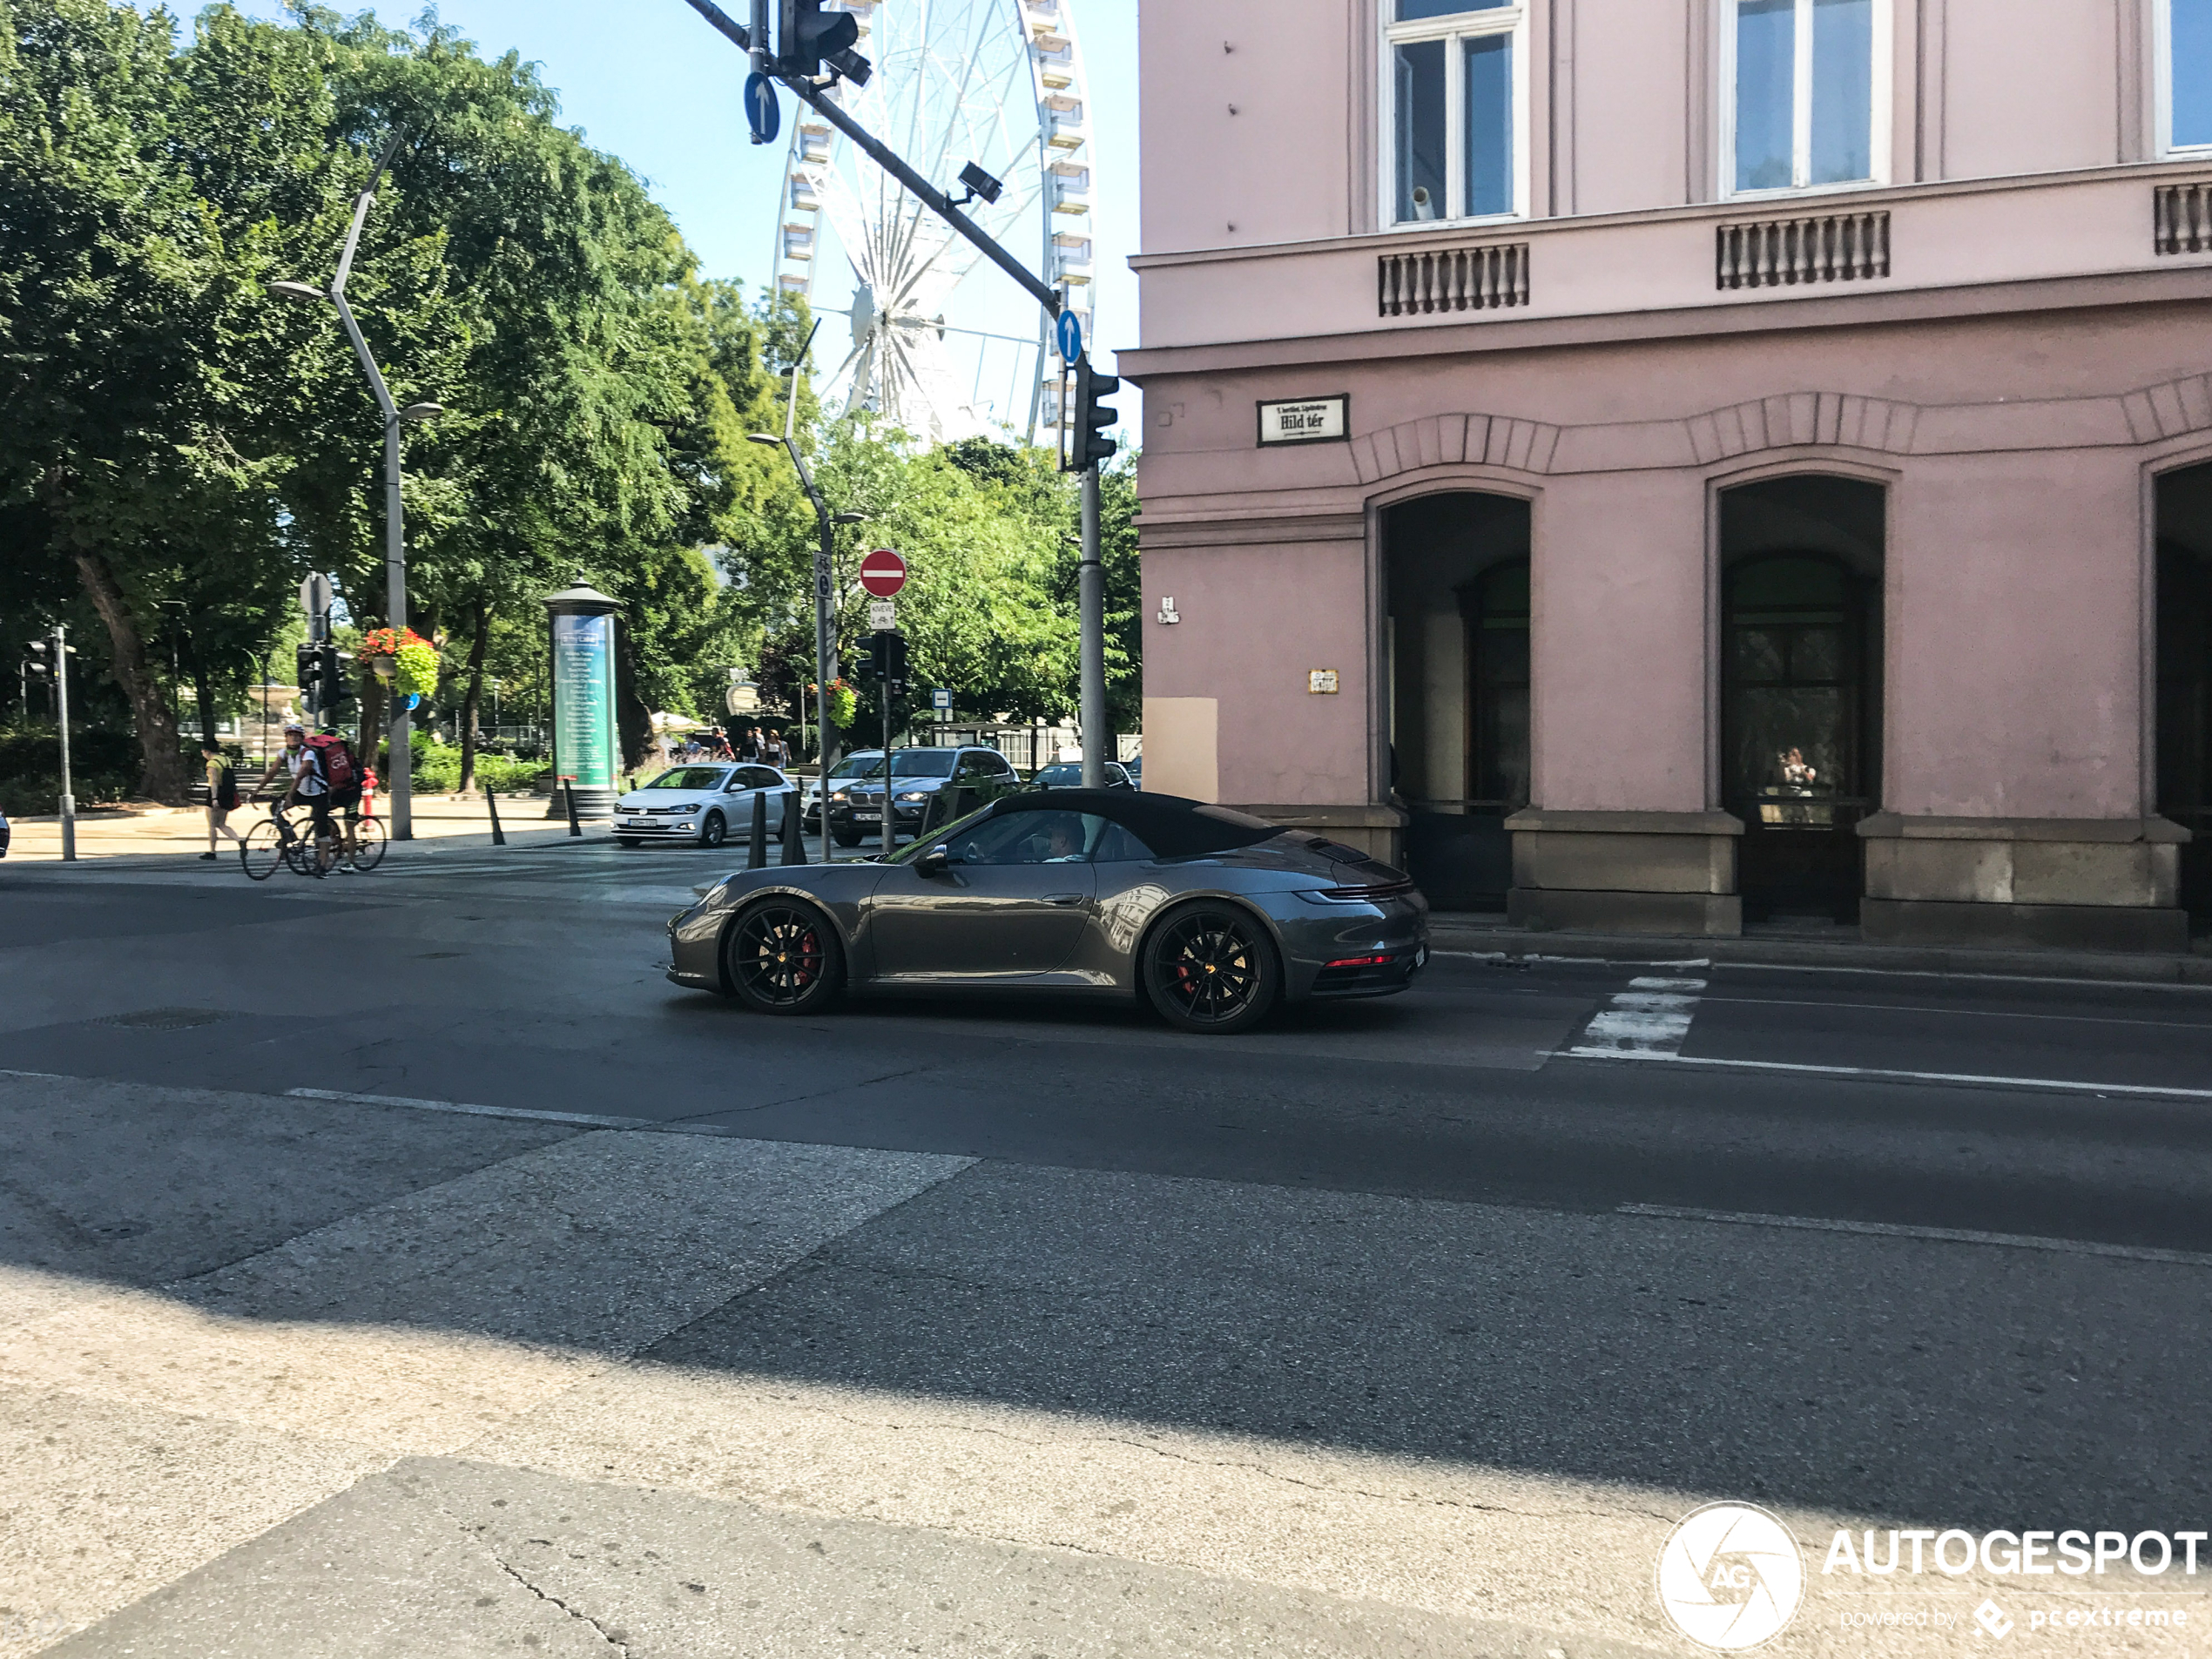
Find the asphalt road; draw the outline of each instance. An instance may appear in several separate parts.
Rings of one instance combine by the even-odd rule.
[[[1652,1590],[1656,1552],[1676,1518],[1718,1499],[1768,1506],[1804,1541],[1811,1588],[1777,1652],[1949,1651],[1997,1642],[1972,1622],[1986,1597],[2032,1635],[2023,1581],[1992,1572],[1879,1581],[1820,1572],[1836,1527],[2202,1529],[2212,1214],[2212,989],[1657,964],[1439,961],[1405,998],[1303,1011],[1238,1039],[1185,1038],[1132,1011],[944,1001],[856,1004],[819,1021],[768,1021],[664,981],[662,922],[729,857],[580,843],[536,848],[403,847],[374,876],[249,885],[227,864],[0,868],[0,1652],[223,1654],[479,1653],[1689,1653]],[[2212,1608],[2180,1570],[2027,1586],[2073,1610]],[[2063,1633],[2074,1649],[2193,1652],[2191,1635],[2123,1624]]]

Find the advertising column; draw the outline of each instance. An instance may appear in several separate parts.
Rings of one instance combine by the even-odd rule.
[[[575,587],[545,598],[550,615],[554,776],[556,780],[554,815],[564,811],[556,790],[558,779],[571,783],[580,816],[607,817],[612,810],[618,759],[615,713],[614,614],[619,604],[579,580]]]

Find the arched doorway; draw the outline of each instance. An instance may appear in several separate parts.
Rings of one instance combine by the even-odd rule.
[[[1722,799],[1746,826],[1739,850],[1738,881],[1747,921],[1817,918],[1855,924],[1865,883],[1858,823],[1879,805],[1881,717],[1881,597],[1885,501],[1881,487],[1847,479],[1801,475],[1744,486],[1722,496]]]
[[[1448,492],[1390,508],[1383,516],[1392,788],[1409,814],[1406,861],[1433,904],[1441,910],[1502,910],[1512,881],[1511,840],[1503,820],[1528,804],[1530,786],[1530,508],[1524,500],[1477,492]]]
[[[2201,922],[2212,917],[2212,463],[2166,475],[2157,485],[2156,811],[2192,833],[2193,841],[2181,849],[2181,905]]]

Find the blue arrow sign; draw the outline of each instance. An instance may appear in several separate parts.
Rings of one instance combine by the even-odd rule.
[[[780,111],[773,84],[767,77],[757,72],[748,76],[744,87],[745,109],[753,143],[758,145],[773,142],[779,130]]]
[[[1079,316],[1072,311],[1063,310],[1058,315],[1056,324],[1056,338],[1059,353],[1064,363],[1073,364],[1081,357],[1082,351],[1082,328]]]

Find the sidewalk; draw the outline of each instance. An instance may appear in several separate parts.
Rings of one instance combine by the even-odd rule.
[[[79,860],[206,852],[207,846],[206,814],[203,808],[146,805],[81,810],[77,817],[76,846]],[[410,806],[413,836],[417,840],[478,836],[489,844],[490,819],[482,798],[417,794]],[[60,860],[60,823],[57,815],[11,819],[12,838],[6,862]],[[545,798],[519,793],[498,798],[501,821],[510,840],[568,833],[565,819],[545,818]],[[267,806],[241,804],[228,815],[229,826],[242,835],[266,814]],[[586,836],[604,831],[605,820],[584,820]],[[219,850],[234,858],[236,845],[224,839]],[[375,804],[380,819],[387,813],[388,799],[381,795]]]
[[[1541,932],[1514,927],[1492,914],[1436,912],[1431,918],[1431,943],[1434,950],[1519,959],[1581,959],[1640,963],[1696,961],[1746,966],[2212,986],[2212,938],[2199,938],[2189,954],[2143,954],[2058,950],[1995,950],[1869,944],[1859,938],[1854,927],[1804,932],[1784,927],[1754,927],[1740,936],[1691,936]]]

